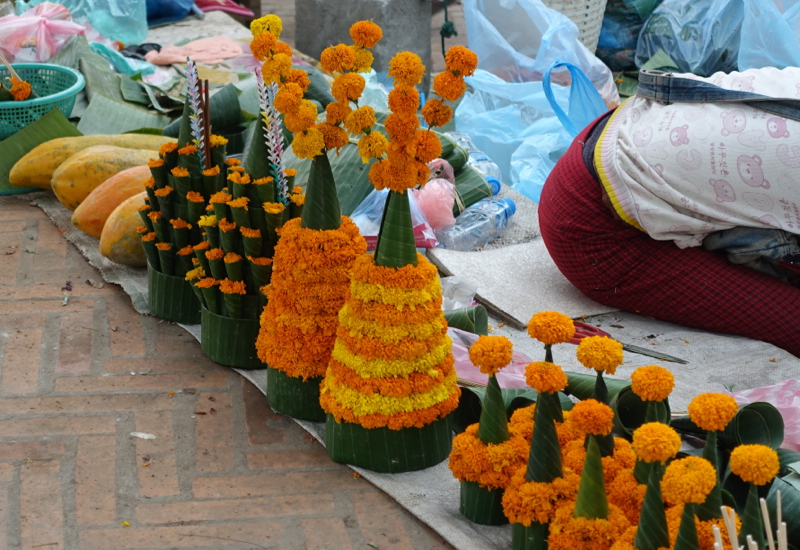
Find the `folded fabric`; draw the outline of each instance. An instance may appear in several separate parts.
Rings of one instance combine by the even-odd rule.
[[[194,41],[181,46],[167,45],[162,47],[160,52],[152,51],[145,54],[145,60],[156,65],[169,65],[175,63],[184,63],[189,56],[193,61],[211,64],[220,63],[225,60],[241,55],[243,51],[240,44],[227,37],[214,37]]]

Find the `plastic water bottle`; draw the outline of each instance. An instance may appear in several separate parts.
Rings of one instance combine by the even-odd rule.
[[[492,188],[493,196],[500,192],[501,187],[500,183],[502,178],[501,172],[498,166],[484,153],[477,148],[469,135],[463,132],[450,132],[446,134],[468,152],[469,157],[467,163],[481,173]]]
[[[512,199],[506,199],[496,200],[487,198],[479,201],[462,212],[458,217],[455,224],[435,231],[436,238],[444,248],[460,251],[469,251],[490,242],[503,234],[507,227],[509,220],[516,211],[516,206]]]

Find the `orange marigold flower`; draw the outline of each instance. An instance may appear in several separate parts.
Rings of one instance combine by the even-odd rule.
[[[143,241],[147,242],[151,242],[155,240],[156,236],[156,232],[151,232],[146,234],[141,237]]]
[[[322,123],[315,126],[322,134],[326,149],[331,150],[335,149],[338,151],[350,141],[347,133],[343,128],[327,123]]]
[[[220,230],[226,233],[235,230],[238,225],[234,222],[230,222],[224,218],[218,222],[218,226]]]
[[[331,94],[338,102],[345,103],[357,100],[362,94],[366,84],[365,80],[360,74],[354,73],[347,73],[338,76],[335,78],[331,88]]]
[[[241,256],[233,252],[228,252],[224,257],[224,263],[225,263],[229,264],[238,262],[242,260]]]
[[[385,136],[381,132],[373,131],[366,135],[362,136],[359,140],[358,145],[359,155],[364,163],[368,162],[369,158],[381,158],[387,151],[389,143]]]
[[[148,189],[154,189],[155,187],[155,181],[153,177],[149,177],[142,185]]]
[[[192,255],[194,252],[192,245],[188,245],[178,250],[178,255],[185,256]]]
[[[156,243],[156,247],[160,250],[165,251],[167,251],[171,249],[173,245],[171,243],[159,242],[161,243]]]
[[[434,132],[427,130],[417,130],[413,146],[415,149],[415,158],[426,164],[441,156],[442,150],[441,142]],[[427,173],[426,180],[427,182]]]
[[[697,396],[690,402],[688,409],[689,416],[692,421],[703,430],[710,431],[723,431],[739,410],[735,399],[729,395],[717,393],[705,393]]]
[[[413,140],[419,127],[419,122],[416,116],[407,116],[394,113],[387,117],[385,121],[385,127],[388,134],[393,143],[401,144],[406,144]]]
[[[227,158],[224,163],[228,166],[237,166],[241,164],[241,159],[233,158]]]
[[[9,91],[14,101],[22,101],[28,99],[32,91],[31,85],[26,81],[18,79],[12,76],[10,79],[12,85]]]
[[[310,84],[310,79],[307,73],[301,69],[292,69],[287,76],[284,81],[285,84],[294,83],[300,86],[304,93],[307,91]]]
[[[267,61],[276,49],[278,40],[272,33],[266,32],[254,36],[250,43],[250,47],[252,55],[261,62]]]
[[[355,45],[366,48],[374,48],[378,41],[380,41],[383,35],[381,27],[372,21],[358,21],[350,27],[349,33]]]
[[[167,184],[164,188],[158,189],[155,192],[156,197],[166,197],[172,193],[173,189],[173,188],[168,185]]]
[[[256,238],[261,237],[260,229],[253,229],[245,227],[240,227],[240,231],[243,237],[252,238]]]
[[[289,196],[289,200],[294,204],[297,206],[303,206],[307,195],[303,194],[293,194]]]
[[[608,550],[613,542],[619,538],[629,528],[630,524],[622,511],[611,503],[609,507],[609,516],[604,519],[592,519],[574,516],[575,501],[571,501],[558,508],[550,525],[550,534],[548,538],[548,546],[550,550],[575,550],[579,549]]]
[[[303,194],[304,191],[302,187],[300,186],[294,186],[292,190],[292,193],[295,194]]]
[[[312,127],[315,123],[317,115],[317,107],[309,100],[301,100],[300,106],[295,110],[284,115],[284,123],[287,129],[295,134],[307,130]]]
[[[164,165],[164,161],[161,157],[157,159],[152,159],[148,160],[148,167],[153,168],[160,167]]]
[[[416,112],[419,108],[419,104],[420,100],[419,93],[415,87],[407,86],[397,86],[388,94],[388,103],[389,109],[393,112],[403,114],[410,116],[416,116]]]
[[[169,142],[161,145],[159,149],[159,156],[164,157],[171,153],[176,151],[178,148],[178,144],[175,142]]]
[[[462,96],[466,89],[466,84],[463,78],[450,72],[443,72],[438,74],[434,77],[433,86],[434,92],[445,100],[452,101],[456,101]]]
[[[191,229],[192,225],[181,219],[172,219],[171,218],[170,223],[174,229]]]
[[[200,203],[204,203],[205,201],[203,195],[194,191],[189,191],[186,197],[189,202]]]
[[[320,55],[320,64],[324,70],[330,73],[344,73],[352,69],[356,60],[354,52],[345,44],[338,44],[338,45],[325,48]]]
[[[645,366],[637,369],[631,374],[632,387],[632,391],[644,401],[662,401],[668,397],[674,387],[674,375],[668,370],[659,366]]]
[[[375,124],[376,120],[373,108],[369,106],[363,106],[351,112],[347,117],[345,121],[345,127],[347,131],[353,134],[360,134],[371,128]]]
[[[587,399],[579,402],[572,408],[570,418],[573,425],[576,429],[587,434],[607,436],[611,431],[613,426],[614,412],[610,407],[594,399]]]
[[[281,18],[274,14],[270,14],[251,21],[250,26],[251,34],[255,37],[264,33],[268,33],[272,34],[276,37],[279,38],[283,30],[283,26]]]
[[[151,206],[148,204],[144,204],[138,208],[137,211],[146,211],[151,209]]]
[[[568,382],[567,376],[563,372],[560,366],[549,362],[532,362],[525,368],[526,381],[530,387],[534,388],[539,392],[551,394],[564,389]]]
[[[354,55],[355,59],[353,66],[353,70],[358,73],[367,73],[371,71],[374,60],[373,54],[367,49],[355,45],[353,46],[349,46]]]
[[[636,478],[633,474],[633,469],[621,469],[607,487],[608,502],[618,507],[624,514],[631,524],[635,526],[638,523],[647,485],[639,484]],[[631,536],[629,549],[634,550],[632,546],[634,538]],[[615,545],[611,548],[618,548]]]
[[[670,504],[684,504],[689,503],[702,504],[717,482],[717,472],[708,460],[694,456],[684,458],[672,461],[667,467],[661,482],[661,490],[665,501]]]
[[[291,54],[287,55],[286,53],[277,53],[270,58],[266,59],[262,66],[262,73],[265,81],[275,83],[281,83],[290,73],[292,69],[292,65]]]
[[[222,260],[225,254],[222,248],[214,248],[206,251],[205,255],[208,260]]]
[[[262,206],[266,213],[271,214],[278,214],[282,213],[285,209],[285,204],[278,202],[265,202]]]
[[[249,174],[244,173],[244,168],[240,167],[232,167],[227,177],[227,180],[232,182],[246,185],[251,183],[251,180]],[[241,170],[237,170],[237,168],[241,168]]]
[[[136,228],[136,232],[140,234],[144,234],[148,233],[148,229],[144,226],[139,226]]]
[[[196,251],[208,250],[210,248],[210,244],[208,241],[204,241],[192,247],[194,248],[192,249]]]
[[[459,76],[471,76],[477,68],[478,62],[478,58],[476,54],[464,46],[453,46],[448,51],[445,57],[445,62],[446,70],[454,73]]]
[[[228,173],[229,175],[233,173],[235,173],[244,174],[245,170],[245,167],[238,165],[234,166],[230,166],[228,169]]]
[[[256,265],[259,265],[264,266],[272,264],[273,260],[270,258],[257,257],[247,256],[248,260],[252,263]]]
[[[582,338],[578,346],[577,353],[577,359],[587,368],[613,375],[617,367],[623,363],[623,353],[622,344],[608,337],[593,336]]]
[[[739,445],[731,452],[729,465],[732,472],[746,482],[759,486],[765,485],[778,475],[780,468],[780,461],[776,451],[764,445],[752,444],[750,445]]]
[[[185,168],[181,167],[177,166],[179,167],[174,167],[171,171],[172,175],[179,178],[184,177],[188,177],[189,175],[189,171]]]
[[[513,351],[513,345],[506,337],[500,336],[488,336],[482,335],[469,349],[469,356],[471,361],[474,365],[478,366],[482,373],[492,376],[501,369],[511,363]]]
[[[514,437],[500,444],[485,444],[476,437],[478,425],[473,423],[466,431],[454,437],[452,450],[449,457],[449,467],[455,477],[461,481],[472,481],[487,489],[506,488],[510,483],[513,475],[524,466],[529,451],[529,443],[522,438]]]
[[[214,194],[210,197],[209,204],[227,204],[233,197],[229,194],[223,191]]]
[[[517,469],[503,495],[502,500],[503,509],[510,522],[530,526],[531,522],[548,523],[553,520],[558,509],[562,506],[576,498],[580,482],[580,476],[570,470],[566,469],[563,476],[555,479],[550,483],[530,482],[525,480],[526,466]]]
[[[311,159],[321,154],[325,147],[324,136],[320,130],[312,127],[305,131],[295,134],[292,144],[292,150],[298,158]]]
[[[276,110],[281,113],[288,113],[296,110],[300,107],[303,97],[303,90],[298,84],[290,82],[283,85],[274,98],[274,106]]]
[[[644,424],[635,430],[633,434],[633,447],[638,457],[645,462],[657,462],[662,464],[677,454],[681,446],[681,439],[678,433],[672,428],[665,424],[657,422],[651,422]]]
[[[148,212],[147,216],[151,221],[156,222],[160,220],[162,216],[161,212],[159,211],[150,211],[152,212]]]
[[[201,288],[211,288],[220,284],[220,282],[210,277],[202,279],[195,284],[196,287]]]
[[[262,185],[270,183],[274,180],[273,179],[272,177],[263,177],[252,181],[252,184],[257,185]]]
[[[370,169],[369,175],[369,179],[377,190],[388,189],[400,193],[417,185],[416,171],[410,163],[402,164],[391,163],[388,159],[383,159],[373,164]]]
[[[326,121],[331,124],[338,124],[343,122],[352,111],[351,108],[347,102],[339,102],[338,101],[329,103],[326,107]]]
[[[452,109],[441,100],[436,98],[432,98],[427,100],[425,105],[422,110],[423,117],[427,124],[432,127],[441,127],[447,124],[451,119],[453,114]]]
[[[212,168],[206,169],[201,172],[205,176],[214,176],[219,174],[220,170],[219,166],[213,166]]]
[[[403,51],[396,54],[389,62],[389,67],[388,76],[394,79],[395,86],[415,86],[421,82],[425,71],[425,67],[422,63],[421,58],[416,54],[407,51]]]
[[[239,198],[232,200],[227,203],[229,207],[234,208],[243,208],[244,210],[248,210],[248,204],[250,200],[248,197],[239,197]]]
[[[187,145],[182,148],[178,149],[178,154],[181,155],[189,155],[196,154],[198,150],[196,146],[194,145],[188,144],[190,145]]]
[[[288,168],[283,170],[283,174],[287,177],[292,177],[296,176],[298,170],[294,169]]]
[[[530,337],[548,345],[558,344],[568,342],[574,337],[575,331],[575,327],[573,321],[567,316],[555,311],[546,311],[534,314],[527,326],[528,333]]]

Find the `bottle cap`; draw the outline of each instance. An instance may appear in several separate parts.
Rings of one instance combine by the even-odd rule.
[[[496,195],[500,192],[501,188],[501,183],[496,177],[492,176],[486,176],[485,178],[487,182],[491,187],[492,191],[492,195]]]
[[[513,200],[508,198],[502,199],[502,201],[505,202],[508,207],[510,211],[509,217],[514,214],[515,214],[516,210],[516,206]]]

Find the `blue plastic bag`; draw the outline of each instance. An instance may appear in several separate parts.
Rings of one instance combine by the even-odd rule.
[[[550,105],[569,134],[573,137],[577,136],[586,126],[606,111],[605,104],[597,91],[583,72],[577,67],[569,63],[556,62],[544,73],[543,84],[544,92]],[[569,111],[565,112],[555,99],[552,89],[551,75],[554,70],[562,67],[566,68],[571,76],[571,84],[569,88]]]
[[[800,1],[796,1],[792,6],[789,2],[782,2],[783,12],[773,0],[745,0],[745,10],[742,31],[743,40],[739,51],[738,62],[739,71],[770,66],[781,69],[790,66],[800,66]]]
[[[148,25],[152,26],[182,20],[190,13],[195,0],[146,0],[147,14],[147,19]]]

